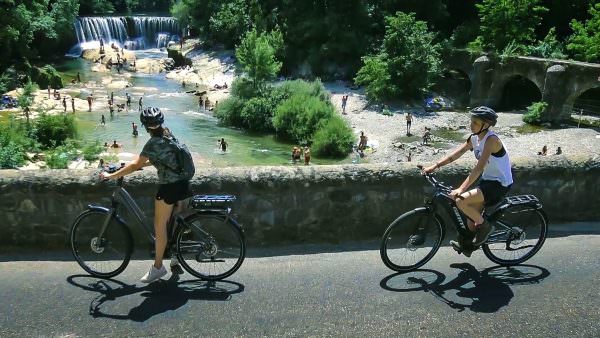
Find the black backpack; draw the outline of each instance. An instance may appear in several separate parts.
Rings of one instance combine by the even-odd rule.
[[[177,163],[177,167],[175,168],[168,166],[170,169],[179,174],[186,179],[190,179],[194,176],[195,172],[195,168],[192,156],[188,148],[185,144],[181,143],[171,134],[171,137],[163,137],[167,142],[174,150],[176,157]]]

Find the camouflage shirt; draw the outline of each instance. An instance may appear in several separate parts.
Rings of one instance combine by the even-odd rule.
[[[158,173],[159,183],[162,184],[173,183],[185,179],[182,175],[175,171],[179,166],[176,155],[176,151],[163,136],[157,136],[155,137],[151,137],[144,146],[140,154],[142,156],[147,157],[154,167],[156,167]]]

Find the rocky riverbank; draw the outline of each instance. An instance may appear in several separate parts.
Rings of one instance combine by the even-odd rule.
[[[428,164],[440,159],[466,139],[470,133],[469,128],[470,118],[468,112],[454,111],[426,112],[420,104],[393,105],[388,108],[394,113],[390,116],[381,113],[381,107],[370,105],[361,89],[352,89],[343,83],[325,83],[326,88],[331,92],[331,99],[340,114],[342,113],[341,103],[343,95],[348,95],[346,114],[340,115],[351,125],[357,136],[364,130],[374,151],[367,151],[364,162],[377,163],[407,162],[410,153],[411,162]],[[523,111],[499,112],[498,124],[493,129],[498,133],[512,158],[530,158],[545,161],[552,161],[571,156],[594,159],[600,158],[600,133],[593,129],[563,125],[556,129],[528,126],[522,120]],[[405,115],[408,111],[414,114],[411,130],[412,136],[407,136]],[[431,128],[432,139],[429,145],[422,145],[422,137],[425,127]],[[474,157],[467,154],[458,162],[475,162]],[[536,155],[541,151],[543,146],[547,146],[548,152],[546,156]],[[557,147],[561,147],[562,154],[555,155]]]

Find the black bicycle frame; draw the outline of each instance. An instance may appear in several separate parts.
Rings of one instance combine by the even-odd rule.
[[[118,182],[118,187],[113,192],[111,198],[111,208],[106,208],[94,205],[88,205],[88,209],[102,209],[108,212],[99,233],[98,238],[102,238],[107,228],[109,223],[112,218],[118,216],[117,210],[121,200],[127,210],[134,215],[136,220],[140,226],[145,232],[148,238],[152,243],[156,240],[152,230],[152,227],[148,221],[144,213],[123,186],[123,179],[121,178]]]

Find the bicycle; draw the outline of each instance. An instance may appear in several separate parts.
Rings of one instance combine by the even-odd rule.
[[[176,255],[182,267],[192,275],[200,279],[212,281],[224,279],[237,271],[245,258],[246,248],[244,232],[242,228],[232,216],[230,204],[237,199],[234,195],[195,195],[186,201],[188,204],[186,210],[178,214],[173,213],[167,225],[169,238],[165,252],[165,259],[170,255]],[[120,178],[112,194],[110,207],[91,204],[74,220],[69,233],[69,242],[70,248],[78,264],[88,273],[98,278],[111,278],[121,273],[127,266],[133,252],[133,239],[130,228],[127,223],[120,215],[118,209],[123,205],[147,236],[150,246],[154,246],[153,226],[146,218],[142,211],[124,187],[124,179]],[[114,172],[117,168],[113,168],[107,172]]]
[[[425,199],[425,205],[403,214],[393,221],[387,228],[382,237],[380,248],[380,253],[383,263],[390,269],[401,272],[412,271],[426,264],[436,253],[440,247],[445,236],[446,226],[437,208],[441,206],[449,215],[455,226],[458,233],[468,237],[466,217],[458,208],[454,200],[450,195],[452,188],[437,180],[433,174],[422,173],[423,175],[434,188],[432,195]],[[495,205],[486,208],[483,213],[484,218],[496,228],[481,247],[486,257],[495,263],[506,266],[519,264],[525,262],[536,254],[544,244],[547,234],[547,217],[538,198],[532,195],[508,196]],[[422,170],[422,166],[417,167]]]

